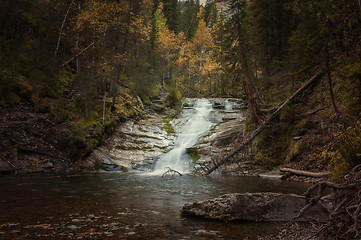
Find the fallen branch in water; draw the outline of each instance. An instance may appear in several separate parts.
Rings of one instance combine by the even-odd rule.
[[[329,177],[331,174],[331,172],[317,172],[319,173],[306,171],[299,170],[288,168],[280,168],[280,171],[283,172],[290,173],[295,175],[311,177],[318,178],[322,178]]]
[[[168,167],[169,171],[168,169],[164,174],[163,172],[162,178],[166,176],[168,174],[173,173],[173,176],[175,174],[179,174],[179,176],[183,176],[182,175],[179,171],[177,171]]]
[[[278,114],[290,101],[296,97],[311,85],[314,81],[318,79],[323,75],[323,71],[321,70],[318,72],[310,79],[305,83],[285,101],[278,107],[276,111],[272,113],[272,114],[265,122],[261,123],[255,131],[253,131],[251,135],[245,140],[234,150],[228,155],[226,157],[222,158],[211,167],[203,175],[207,175],[211,173],[215,170],[233,157],[241,150],[250,143],[251,143],[256,136],[260,133],[275,119]]]

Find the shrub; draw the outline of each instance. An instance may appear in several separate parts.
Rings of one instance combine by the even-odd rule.
[[[181,98],[181,94],[180,93],[177,89],[173,88],[169,90],[169,92],[165,99],[165,103],[167,107],[173,107],[177,106],[180,102]]]
[[[327,156],[330,158],[333,170],[333,178],[337,178],[342,175],[346,173],[346,171],[359,164],[361,164],[361,121],[357,121],[354,125],[349,127],[343,132],[338,133],[335,137],[334,141],[330,145],[330,151]]]

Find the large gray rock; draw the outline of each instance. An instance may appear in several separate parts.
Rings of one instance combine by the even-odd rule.
[[[211,219],[226,221],[240,220],[245,221],[289,221],[296,217],[301,209],[306,205],[305,197],[293,194],[269,193],[234,193],[232,194],[226,194],[220,197],[208,200],[187,204],[183,206],[180,210],[183,214]],[[305,217],[310,220],[323,221],[329,218],[329,211],[321,204],[317,204],[306,212]],[[296,220],[299,221],[305,221],[304,217]]]

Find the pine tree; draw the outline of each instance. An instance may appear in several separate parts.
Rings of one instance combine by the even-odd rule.
[[[197,15],[200,6],[199,1],[189,0],[187,0],[184,5],[184,8],[182,13],[180,22],[181,22],[180,26],[180,30],[184,32],[187,39],[188,40],[192,39],[197,29],[198,22],[197,19]]]
[[[167,23],[169,30],[170,30],[176,33],[179,31],[179,15],[180,11],[179,10],[178,1],[176,0],[163,0],[163,13],[166,19],[167,19]]]

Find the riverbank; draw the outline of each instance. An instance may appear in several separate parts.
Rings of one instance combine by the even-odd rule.
[[[166,108],[160,103],[153,103],[145,107],[144,119],[137,120],[129,119],[124,122],[118,122],[119,126],[110,128],[114,129],[107,139],[98,140],[101,145],[95,148],[90,155],[80,159],[73,158],[74,148],[72,138],[72,121],[57,122],[49,104],[35,111],[33,105],[24,103],[12,108],[1,109],[0,140],[1,146],[0,173],[18,173],[22,174],[33,173],[58,173],[65,172],[78,173],[84,171],[112,171],[145,170],[150,168],[157,156],[170,150],[173,146],[176,128],[187,120],[186,116],[176,119],[172,118],[181,111]],[[200,138],[194,146],[187,148],[187,152],[193,159],[196,171],[202,171],[202,166],[222,156],[225,152],[229,152],[244,133],[244,123],[246,115],[243,102],[238,100],[212,99],[212,105],[214,109],[210,116],[213,126],[211,130]],[[237,155],[237,161],[224,166],[218,172],[222,174],[233,174],[243,176],[258,176],[277,179],[282,177],[279,171],[271,172],[262,166],[254,164],[251,160],[251,150]],[[191,111],[194,101],[190,99],[183,102],[185,111]],[[297,177],[291,177],[292,180],[308,182],[314,182],[313,178]]]
[[[51,114],[49,106],[45,106],[37,111],[34,111],[34,107],[29,103],[22,103],[15,107],[3,108],[0,111],[0,152],[1,156],[0,163],[0,173],[7,173],[42,172],[45,172],[51,169],[58,171],[66,170],[74,161],[71,157],[70,122],[55,123],[55,116]]]
[[[85,117],[75,111],[70,103],[64,106],[60,109],[58,106],[60,100],[56,99],[42,99],[42,104],[35,104],[28,102],[24,102],[14,106],[2,107],[0,110],[0,173],[6,173],[10,174],[17,173],[53,173],[72,171],[82,171],[74,166],[79,160],[86,158],[97,146],[104,144],[105,140],[111,136],[116,127],[129,119],[140,119],[145,113],[145,109],[141,106],[139,98],[134,98],[127,94],[115,99],[114,111],[110,111],[110,106],[107,102],[106,108],[102,109],[103,116],[93,115]]]

